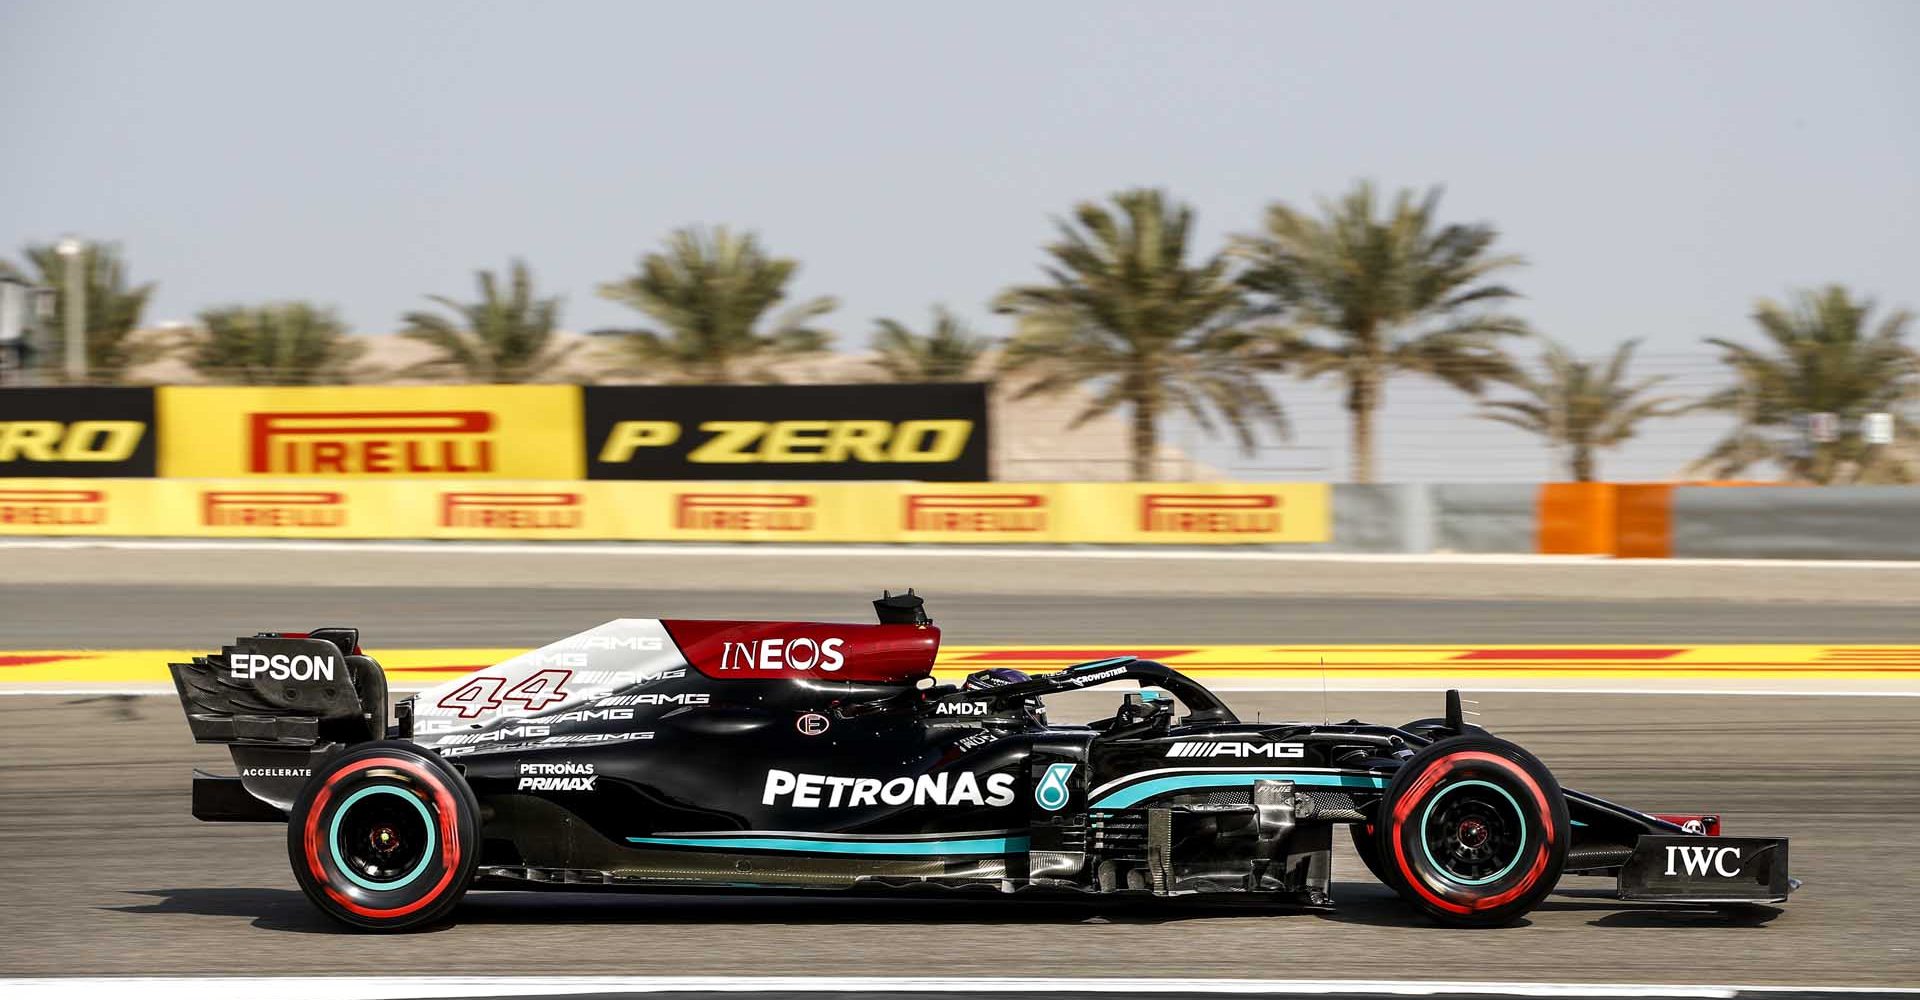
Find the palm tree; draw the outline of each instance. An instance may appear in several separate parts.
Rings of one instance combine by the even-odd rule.
[[[307,385],[349,381],[351,364],[367,349],[365,344],[348,338],[334,311],[302,302],[286,302],[253,307],[238,306],[210,309],[199,314],[203,330],[191,339],[186,362],[197,371],[219,381],[251,385]]]
[[[878,355],[871,363],[895,382],[949,382],[966,380],[992,342],[991,338],[974,334],[966,325],[943,306],[934,308],[932,329],[925,335],[915,334],[903,324],[891,319],[879,319],[872,343]]]
[[[1736,476],[1755,464],[1776,463],[1794,480],[1822,483],[1913,482],[1920,471],[1915,449],[1920,433],[1900,408],[1920,394],[1920,361],[1905,340],[1913,317],[1908,310],[1896,310],[1872,324],[1873,301],[1853,298],[1842,285],[1797,292],[1788,304],[1761,299],[1752,315],[1771,348],[1757,348],[1719,338],[1708,338],[1734,372],[1736,384],[1708,398],[1704,406],[1736,415],[1739,425],[1694,466],[1720,478]],[[1868,442],[1863,425],[1871,413],[1890,413],[1895,439],[1889,446]],[[1832,441],[1809,441],[1810,424],[1816,414],[1829,414],[1836,425]]]
[[[1255,374],[1264,359],[1254,338],[1237,325],[1244,303],[1224,255],[1217,254],[1195,265],[1186,262],[1194,212],[1156,190],[1136,189],[1112,196],[1112,209],[1091,201],[1076,206],[1071,220],[1057,222],[1058,240],[1049,246],[1048,284],[1010,288],[996,302],[996,310],[1016,316],[1019,324],[1002,357],[1003,371],[1031,373],[1035,378],[1018,394],[1058,393],[1085,382],[1092,387],[1092,399],[1073,421],[1074,427],[1124,406],[1130,410],[1131,474],[1135,480],[1153,479],[1161,418],[1174,409],[1186,411],[1205,431],[1214,432],[1216,415],[1230,427],[1244,447],[1252,448],[1256,423],[1286,429],[1283,410]]]
[[[1523,321],[1488,310],[1517,293],[1488,279],[1495,273],[1522,264],[1521,257],[1491,251],[1497,232],[1489,225],[1438,224],[1438,187],[1419,198],[1402,190],[1379,218],[1374,186],[1363,181],[1338,202],[1322,202],[1317,220],[1281,203],[1268,208],[1264,233],[1239,239],[1236,250],[1251,263],[1242,283],[1274,312],[1292,312],[1300,325],[1322,331],[1326,338],[1284,329],[1273,334],[1276,346],[1296,360],[1301,378],[1331,375],[1344,381],[1350,424],[1354,481],[1372,482],[1375,471],[1374,417],[1387,379],[1400,372],[1433,377],[1469,394],[1480,394],[1488,381],[1507,377],[1514,367],[1498,345],[1499,338],[1526,333]]]
[[[84,290],[85,351],[89,375],[99,380],[115,380],[131,367],[153,359],[160,353],[157,346],[130,343],[130,335],[139,328],[144,310],[155,286],[151,283],[129,288],[125,263],[117,247],[111,244],[83,243],[80,259]],[[25,256],[38,274],[35,283],[56,289],[55,305],[41,359],[44,364],[58,366],[63,358],[68,300],[67,261],[51,243],[28,246]],[[9,265],[5,270],[19,272]]]
[[[782,302],[798,264],[790,259],[768,256],[752,233],[734,234],[723,226],[711,231],[689,226],[670,234],[664,251],[645,255],[636,274],[600,287],[600,295],[635,308],[653,319],[661,329],[599,331],[624,336],[623,346],[629,357],[647,371],[663,370],[670,380],[687,382],[776,381],[765,365],[780,358],[824,349],[832,337],[808,323],[838,306],[832,297],[811,298],[773,317],[769,330],[756,329],[767,312]]]
[[[1577,358],[1558,343],[1547,341],[1541,364],[1541,376],[1518,372],[1510,380],[1528,398],[1481,403],[1481,416],[1542,436],[1552,447],[1569,449],[1568,469],[1573,481],[1588,482],[1595,478],[1594,451],[1616,447],[1633,437],[1642,420],[1677,415],[1690,408],[1679,397],[1648,397],[1648,391],[1667,380],[1663,375],[1629,381],[1626,373],[1638,340],[1621,343],[1605,366]]]
[[[559,313],[559,297],[536,298],[530,270],[522,260],[513,260],[504,292],[494,272],[482,270],[475,273],[481,299],[471,304],[436,295],[429,298],[459,316],[457,321],[432,312],[415,311],[404,314],[402,336],[435,347],[438,357],[410,368],[409,373],[456,372],[473,382],[532,382],[552,374],[581,346],[579,342],[560,344],[555,336]]]

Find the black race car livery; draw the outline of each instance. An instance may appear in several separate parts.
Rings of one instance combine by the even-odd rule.
[[[1333,829],[1346,825],[1365,866],[1420,911],[1447,925],[1508,923],[1534,906],[1567,873],[1615,878],[1621,898],[1721,904],[1781,902],[1793,888],[1785,839],[1720,837],[1715,815],[1652,816],[1562,787],[1534,755],[1465,721],[1452,691],[1444,715],[1400,725],[1245,722],[1203,685],[1157,662],[1123,655],[1032,677],[1008,669],[982,671],[956,687],[932,679],[939,634],[912,592],[875,601],[880,624],[619,619],[388,704],[386,677],[350,628],[258,634],[171,670],[196,740],[229,745],[238,775],[194,774],[193,813],[203,820],[286,822],[290,861],[302,890],[326,913],[358,928],[401,929],[444,919],[467,888],[1126,895],[1160,897],[1239,894],[1305,907],[1331,907]],[[1129,688],[1113,717],[1087,725],[1049,724],[1044,699],[1109,683]]]

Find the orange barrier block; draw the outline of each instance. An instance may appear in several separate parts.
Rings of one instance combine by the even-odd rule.
[[[1616,537],[1614,555],[1624,558],[1669,558],[1672,551],[1672,484],[1621,484],[1616,487]]]
[[[1544,554],[1613,554],[1616,546],[1616,512],[1615,485],[1607,483],[1570,482],[1542,484],[1538,492],[1537,507],[1537,551]]]

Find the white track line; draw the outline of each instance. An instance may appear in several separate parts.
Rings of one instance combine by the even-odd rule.
[[[51,549],[201,550],[432,553],[463,554],[536,554],[748,556],[805,555],[828,557],[867,556],[901,558],[958,557],[1049,559],[1170,560],[1512,565],[1588,567],[1775,567],[1853,569],[1920,569],[1920,561],[1751,559],[1616,559],[1600,556],[1487,553],[1350,553],[1344,552],[1174,548],[1146,546],[1075,547],[1066,545],[1006,546],[896,543],[864,545],[769,542],[728,544],[635,542],[621,543],[442,541],[411,541],[276,539],[40,538],[0,538],[0,548]]]
[[[435,977],[120,977],[0,979],[0,992],[12,1000],[70,1000],[75,996],[138,996],[143,1000],[250,1000],[268,996],[283,1000],[384,1000],[396,997],[425,998],[563,996],[590,993],[859,993],[875,991],[956,994],[1053,993],[1313,994],[1318,995],[1383,994],[1414,996],[1469,994],[1526,997],[1670,997],[1731,999],[1742,993],[1797,991],[1848,993],[1915,994],[1916,990],[1849,987],[1751,987],[1707,985],[1591,984],[1503,982],[1116,978],[713,977]]]

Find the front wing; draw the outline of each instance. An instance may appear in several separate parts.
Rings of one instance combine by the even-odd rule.
[[[1622,899],[1698,903],[1782,903],[1798,884],[1789,874],[1788,840],[1781,838],[1751,838],[1645,835],[1637,839],[1631,857],[1618,873],[1619,894]]]

